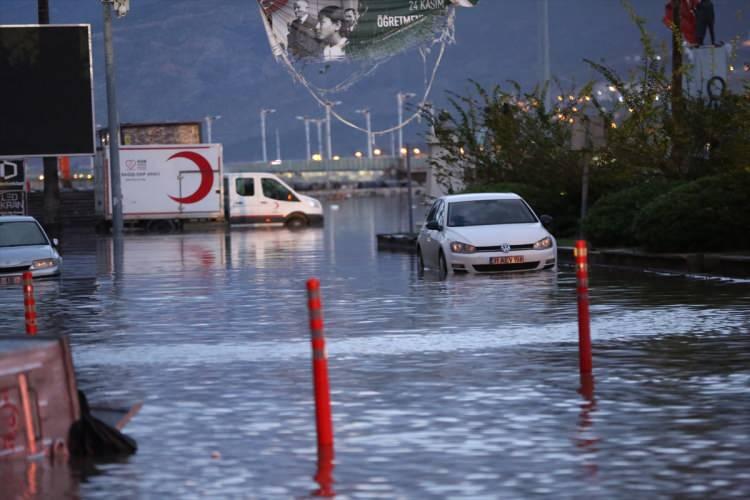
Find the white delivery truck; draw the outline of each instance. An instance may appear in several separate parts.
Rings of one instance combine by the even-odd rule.
[[[121,146],[119,150],[123,221],[129,225],[135,224],[150,230],[169,231],[178,227],[186,220],[222,220],[224,215],[222,189],[222,148],[220,144],[196,144],[192,145],[149,145]],[[112,217],[112,199],[108,168],[104,168],[105,217],[109,222]]]
[[[222,174],[222,148],[220,144],[181,145],[152,145],[120,146],[120,165],[123,217],[125,223],[153,231],[167,232],[179,228],[185,220],[225,220],[231,223],[282,224],[295,228],[323,223],[322,206],[318,200],[299,194],[274,174],[250,172]],[[103,193],[96,205],[103,205],[106,221],[112,221],[112,198],[108,167],[103,169]]]

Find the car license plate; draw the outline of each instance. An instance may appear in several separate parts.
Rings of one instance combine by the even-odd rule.
[[[515,264],[524,262],[524,256],[504,256],[500,257],[490,257],[490,264]]]
[[[20,284],[22,281],[22,277],[20,276],[0,276],[0,285],[13,284]]]

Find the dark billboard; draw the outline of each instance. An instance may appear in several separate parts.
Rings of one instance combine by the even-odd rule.
[[[95,151],[93,105],[92,68],[90,29],[88,25],[63,26],[51,25],[0,26],[0,111],[0,157],[66,156],[94,155]]]

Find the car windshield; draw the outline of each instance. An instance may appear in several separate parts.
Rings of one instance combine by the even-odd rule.
[[[12,222],[0,222],[0,247],[20,246],[29,245],[47,245],[48,242],[37,223],[30,221],[14,221]]]
[[[519,199],[494,199],[490,200],[480,200],[453,202],[449,204],[447,225],[456,227],[507,224],[532,223],[537,222],[536,218],[523,201]]]

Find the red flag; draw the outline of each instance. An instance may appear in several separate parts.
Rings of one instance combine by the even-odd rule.
[[[694,45],[698,43],[696,32],[696,24],[695,9],[699,0],[681,0],[680,11],[680,30],[687,43]],[[667,0],[665,7],[665,15],[662,22],[671,30],[674,26],[673,19],[673,15],[672,0]]]

